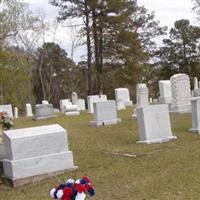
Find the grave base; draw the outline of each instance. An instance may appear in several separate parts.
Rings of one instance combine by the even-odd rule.
[[[176,136],[169,136],[171,137],[163,138],[149,140],[139,141],[138,140],[137,144],[145,144],[160,143],[167,142],[174,139],[178,139],[177,138]]]
[[[90,125],[94,127],[101,126],[111,125],[116,124],[121,122],[121,119],[119,118],[112,120],[97,121],[92,121],[91,120]]]
[[[191,128],[190,130],[189,128],[189,132],[194,133],[200,134],[200,129]]]
[[[45,116],[35,116],[34,115],[33,120],[41,120],[51,118],[57,117],[57,115],[49,115]]]
[[[78,111],[72,111],[70,112],[65,112],[65,115],[70,115],[71,116],[76,115],[80,115],[80,112]]]
[[[63,170],[62,170],[54,172],[38,175],[25,178],[17,179],[11,179],[5,176],[5,175],[1,178],[3,178],[3,182],[6,184],[11,185],[13,187],[17,187],[27,184],[37,182],[44,179],[59,175],[60,174],[61,174],[73,171],[79,169],[77,168],[79,167],[75,166],[69,169]]]

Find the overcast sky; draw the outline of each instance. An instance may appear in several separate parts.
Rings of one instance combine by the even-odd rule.
[[[172,27],[174,22],[177,20],[182,19],[189,19],[193,25],[194,24],[196,23],[194,10],[193,12],[192,9],[192,5],[191,0],[138,0],[138,4],[140,5],[144,5],[149,11],[155,11],[155,14],[156,20],[159,20],[161,26],[165,26]],[[57,16],[57,14],[58,8],[55,7],[48,4],[48,0],[23,0],[28,3],[29,3],[29,7],[34,13],[43,12],[45,13],[47,19],[52,20]],[[69,30],[61,28],[60,28],[56,31],[56,35],[57,41],[70,55],[71,48],[71,44],[70,40],[72,34],[69,33]],[[83,47],[81,48],[77,48],[75,52],[74,58],[76,61],[80,60],[80,56],[85,53],[84,52],[84,48]],[[51,41],[52,37],[50,35],[46,37],[46,41]]]

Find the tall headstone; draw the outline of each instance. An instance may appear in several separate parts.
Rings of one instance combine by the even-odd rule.
[[[35,115],[33,119],[37,120],[51,118],[57,116],[54,113],[54,109],[52,104],[37,104],[35,107]]]
[[[172,103],[170,106],[170,111],[173,112],[183,113],[186,112],[191,112],[191,98],[190,81],[189,76],[185,74],[181,73],[180,74],[176,74],[174,75],[170,78],[172,91]]]
[[[0,105],[0,112],[4,112],[8,113],[9,117],[13,117],[13,113],[12,106],[11,104],[6,104],[8,105]]]
[[[77,168],[74,165],[72,152],[68,149],[67,133],[66,130],[57,124],[50,125],[30,128],[11,130],[4,132],[5,140],[5,157],[3,160],[3,165],[4,175],[7,179],[11,180],[14,186],[22,185],[27,183],[31,183],[36,180],[40,180],[47,177],[61,173],[65,171],[73,170]]]
[[[14,107],[14,118],[18,118],[18,108],[16,107]]]
[[[73,105],[77,105],[78,100],[78,96],[76,92],[72,92],[71,99],[72,97],[72,103]]]
[[[197,77],[194,77],[194,90],[198,89],[199,88],[198,85],[198,81]]]
[[[105,95],[89,95],[91,96],[87,96],[88,111],[89,113],[93,113],[94,112],[93,105],[94,103],[99,102],[107,101],[107,96]]]
[[[33,116],[32,107],[30,103],[27,103],[26,106],[26,110],[25,108],[26,114],[27,117],[32,117]]]
[[[116,124],[121,121],[117,116],[116,102],[113,100],[107,100],[109,101],[99,102],[94,103],[94,114],[93,112],[94,117],[94,121],[92,121],[90,122],[92,126],[98,126],[107,125]]]
[[[163,104],[167,104],[171,103],[172,99],[171,87],[171,83],[170,80],[160,80],[159,83],[159,90],[160,94],[159,99],[159,103]]]
[[[189,129],[189,131],[198,133],[199,135],[200,133],[200,97],[195,97],[197,98],[192,98],[191,102],[192,114],[192,127],[193,128]]]
[[[133,104],[131,100],[130,102],[130,98],[129,91],[127,88],[119,88],[115,89],[115,96],[116,102],[121,101],[123,102],[125,106],[132,106]]]
[[[168,105],[164,104],[159,104],[161,105],[154,105],[138,107],[136,113],[137,111],[137,119],[139,130],[140,141],[136,142],[139,143],[148,143],[146,144],[155,143],[160,143],[168,141],[172,139],[176,139],[176,137],[172,135],[170,120],[169,114],[169,110]]]

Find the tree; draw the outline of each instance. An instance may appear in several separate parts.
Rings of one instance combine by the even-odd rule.
[[[168,78],[172,75],[176,73],[186,73],[192,76],[197,76],[199,79],[200,77],[200,27],[195,26],[191,25],[190,24],[189,20],[181,19],[183,20],[179,20],[174,23],[174,27],[170,30],[169,34],[169,38],[164,39],[163,42],[164,46],[159,49],[158,54],[159,62],[156,64],[158,65],[162,68],[161,73],[162,77]]]
[[[50,43],[44,43],[41,47],[37,49],[36,56],[36,63],[34,71],[34,88],[37,102],[41,102],[42,99],[45,99],[51,102],[55,105],[57,105],[61,97],[62,99],[64,95],[65,95],[69,96],[72,91],[73,76],[72,78],[73,69],[75,65],[72,60],[67,57],[67,54],[64,49],[61,49],[59,45],[52,42]]]

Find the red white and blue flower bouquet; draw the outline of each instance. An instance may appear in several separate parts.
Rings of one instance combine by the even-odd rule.
[[[50,190],[50,196],[53,198],[51,199],[66,200],[85,200],[86,197],[91,197],[95,195],[95,192],[92,186],[88,177],[85,176],[81,179],[79,179],[75,181],[74,179],[68,179],[65,184],[60,184],[59,186],[55,187]]]

